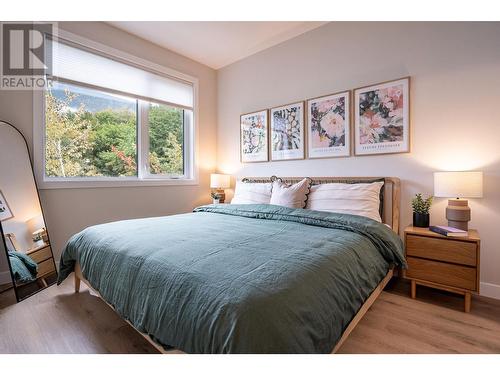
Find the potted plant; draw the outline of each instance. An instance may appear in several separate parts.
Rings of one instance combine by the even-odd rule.
[[[219,193],[213,191],[212,193],[211,191],[211,196],[213,200],[213,204],[218,204],[220,203],[220,199],[221,197]]]
[[[418,227],[429,227],[430,216],[429,213],[430,207],[432,203],[433,197],[431,196],[424,200],[421,193],[417,193],[412,200],[413,216],[413,226]]]

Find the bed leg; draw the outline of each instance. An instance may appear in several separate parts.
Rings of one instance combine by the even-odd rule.
[[[75,293],[79,293],[80,289],[80,284],[81,280],[80,279],[75,272],[74,277],[74,281]]]

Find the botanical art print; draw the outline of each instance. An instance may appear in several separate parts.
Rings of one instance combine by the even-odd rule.
[[[301,102],[271,109],[271,140],[272,160],[279,160],[304,159],[304,103]]]
[[[370,154],[408,152],[410,147],[409,142],[409,77],[404,79],[376,85],[355,90],[355,123],[354,127],[355,135],[355,155]]]
[[[350,117],[349,110],[350,106],[349,99],[349,92],[340,93],[314,99],[308,100],[308,123],[307,127],[308,135],[308,158],[314,158],[344,156],[349,156],[350,152]]]
[[[14,217],[13,216],[13,215],[4,196],[3,195],[2,191],[0,189],[0,221],[7,220]]]
[[[241,153],[241,162],[253,162],[268,161],[268,114],[267,110],[241,115],[240,119]]]

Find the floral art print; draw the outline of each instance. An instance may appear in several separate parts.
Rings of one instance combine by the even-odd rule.
[[[399,80],[355,90],[355,153],[358,155],[369,154],[388,153],[409,152],[409,78]]]
[[[349,92],[340,93],[314,99],[308,100],[308,158],[314,158],[344,156],[349,156],[350,152],[350,117],[349,110],[350,106],[349,97]]]
[[[268,161],[268,113],[266,109],[262,111],[255,112],[248,114],[240,115],[241,157],[241,162],[251,162]]]
[[[304,159],[304,104],[301,102],[271,109],[271,130],[272,160],[279,160]]]

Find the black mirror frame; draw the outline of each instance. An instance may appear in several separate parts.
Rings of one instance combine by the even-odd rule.
[[[55,272],[58,277],[58,270],[56,265],[52,248],[52,243],[50,239],[50,233],[43,209],[41,201],[38,187],[33,168],[33,165],[27,140],[19,129],[9,122],[4,120],[0,119],[0,123],[6,124],[11,127],[16,131],[17,131],[24,141],[27,153],[36,190],[40,206],[42,217],[44,221],[47,231],[47,236],[49,244],[51,244],[51,248],[50,248],[55,271]],[[7,257],[7,261],[9,268],[13,285],[14,290],[17,302],[20,302],[55,284],[55,282],[47,285],[21,298],[18,293],[14,275],[10,262],[2,224],[0,220],[0,233],[2,242],[5,249],[5,253]]]

